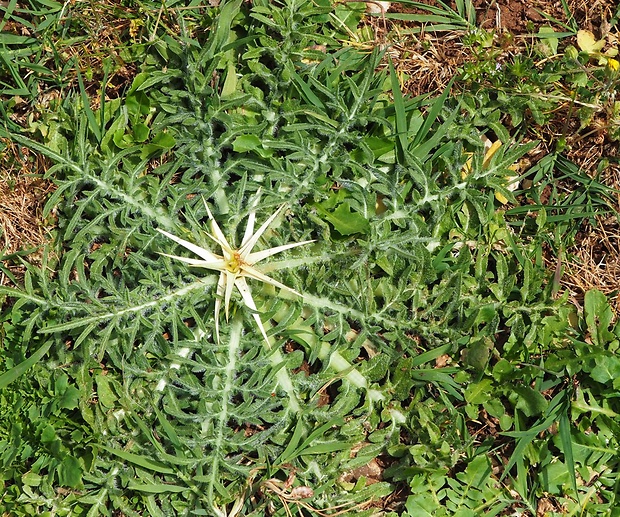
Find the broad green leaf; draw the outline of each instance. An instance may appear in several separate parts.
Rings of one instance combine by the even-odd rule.
[[[615,356],[603,355],[602,353],[595,358],[595,366],[590,373],[591,378],[599,383],[604,384],[611,382],[614,386],[620,382],[620,358],[614,355]]]
[[[609,330],[613,317],[613,312],[604,294],[597,290],[591,290],[585,293],[584,302],[584,312],[588,330],[594,344],[604,348],[610,341],[615,340],[615,335]]]
[[[539,477],[542,490],[553,495],[557,495],[564,494],[567,487],[571,480],[568,466],[559,460],[555,460],[543,467]]]
[[[552,56],[556,55],[558,51],[558,42],[559,34],[554,31],[553,27],[549,26],[541,26],[538,31],[538,35],[545,46],[541,49],[545,55]],[[548,47],[548,52],[546,51]]]
[[[466,389],[464,395],[467,402],[471,404],[481,404],[488,400],[493,389],[493,380],[486,378],[478,382],[470,384]]]
[[[237,82],[238,84],[237,74],[234,63],[235,62],[229,61],[227,67],[226,72],[226,76],[222,88],[221,92],[221,96],[224,100],[227,97],[229,97],[235,93],[237,89]]]
[[[233,150],[236,152],[246,152],[254,150],[260,147],[262,147],[262,143],[258,136],[254,135],[240,135],[234,140],[233,145]]]
[[[150,101],[147,95],[141,91],[133,91],[125,100],[125,104],[130,115],[131,120],[138,121],[142,117],[149,115],[151,106],[150,105]],[[132,85],[132,90],[135,88]],[[134,86],[136,81],[134,79]],[[144,76],[145,74],[140,74]]]
[[[167,151],[171,149],[175,146],[175,139],[171,134],[164,132],[158,132],[150,142],[142,146],[142,150],[140,154],[140,159],[145,159],[153,156],[159,153]]]
[[[521,410],[526,416],[530,417],[540,415],[547,409],[548,403],[547,401],[540,392],[528,386],[515,386],[511,388],[518,397],[517,399],[516,408]]]
[[[79,486],[82,480],[82,468],[78,459],[77,459],[72,456],[66,456],[62,461],[58,469],[59,482],[61,486],[66,486],[75,488]]]
[[[40,485],[43,478],[39,475],[33,472],[27,472],[27,473],[21,476],[21,480],[24,485],[31,486],[38,486]]]
[[[357,233],[367,233],[369,229],[369,221],[357,212],[351,211],[349,204],[345,201],[338,206],[333,212],[326,212],[325,217],[341,235],[348,236]]]
[[[139,143],[145,142],[149,137],[150,131],[149,127],[142,123],[138,123],[133,126],[133,136],[135,141]]]
[[[75,409],[78,405],[81,395],[79,390],[74,386],[68,386],[64,393],[59,397],[58,402],[60,409],[66,409],[70,410]]]
[[[486,340],[478,340],[463,350],[463,357],[466,364],[479,371],[485,370],[491,351],[493,347],[493,343]]]
[[[117,402],[118,398],[114,391],[112,387],[110,379],[105,375],[99,374],[94,378],[97,386],[97,396],[100,404],[105,408],[111,409],[117,406]]]

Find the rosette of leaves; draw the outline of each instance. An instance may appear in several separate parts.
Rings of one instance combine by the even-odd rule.
[[[467,375],[455,380],[456,367],[433,368],[432,362],[446,354],[458,361],[463,348],[493,341],[504,324],[512,327],[514,336],[505,353],[519,355],[543,332],[547,308],[542,277],[523,254],[511,261],[510,232],[494,205],[493,192],[512,198],[504,178],[525,147],[505,145],[483,168],[484,150],[472,124],[444,106],[447,92],[435,100],[402,98],[396,74],[376,71],[384,56],[378,50],[369,55],[335,45],[326,16],[330,8],[294,1],[279,8],[264,1],[243,7],[239,1],[222,3],[206,40],[197,41],[187,34],[162,40],[158,54],[151,55],[131,95],[154,112],[140,122],[151,134],[170,134],[176,146],[164,154],[144,153],[142,143],[118,133],[127,112],[121,101],[95,113],[68,99],[54,148],[14,134],[14,140],[50,158],[54,164],[46,174],[58,184],[45,209],[58,218],[57,238],[42,267],[29,266],[23,288],[1,290],[17,300],[12,310],[28,310],[31,316],[23,328],[24,342],[35,336],[52,364],[61,366],[80,389],[80,417],[93,428],[95,458],[82,477],[84,492],[75,502],[95,514],[109,509],[146,509],[152,514],[252,514],[273,500],[283,516],[290,502],[279,492],[258,489],[270,478],[313,489],[312,507],[324,511],[345,503],[351,508],[387,494],[394,488],[386,482],[333,483],[343,472],[366,464],[386,451],[406,462],[421,429],[411,408],[438,393],[455,404],[462,402]],[[263,235],[265,248],[316,239],[317,243],[264,262],[263,271],[304,296],[277,296],[270,285],[252,292],[270,347],[254,323],[255,314],[232,296],[230,325],[222,325],[220,342],[214,337],[218,279],[157,254],[171,244],[156,228],[207,249],[212,243],[202,230],[210,217],[202,199],[207,200],[224,235],[238,243],[258,189],[263,193],[255,217],[265,221],[283,202],[288,207]],[[483,372],[494,353],[492,343],[472,368]],[[447,447],[463,447],[463,437],[453,434]],[[410,442],[400,437],[403,423],[411,434]],[[431,460],[453,467],[455,458]],[[466,179],[461,171],[474,152]],[[524,309],[532,298],[541,300],[537,307]],[[518,293],[516,277],[526,279]]]

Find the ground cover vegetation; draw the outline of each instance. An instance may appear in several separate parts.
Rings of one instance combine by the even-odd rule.
[[[189,2],[64,3],[12,0],[2,6],[3,224],[4,245],[0,371],[0,511],[7,515],[528,515],[618,515],[619,340],[612,266],[597,275],[608,279],[597,291],[584,275],[584,233],[606,232],[600,240],[611,247],[615,241],[618,163],[610,148],[618,139],[617,7],[610,6],[605,34],[582,27],[567,2],[518,34],[487,27],[474,3],[406,2],[369,16],[366,4],[295,0],[279,3],[229,1],[207,5]],[[585,143],[604,135],[598,155],[583,151]],[[462,57],[438,66],[449,47]],[[21,198],[23,224],[14,218]]]

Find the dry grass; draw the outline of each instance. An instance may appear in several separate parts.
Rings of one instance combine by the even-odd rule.
[[[596,225],[585,224],[583,229],[577,236],[575,244],[566,250],[566,260],[562,283],[571,293],[576,304],[581,305],[585,292],[592,289],[597,289],[608,296],[617,317],[620,316],[620,225],[617,214],[620,213],[620,165],[616,163],[607,166],[600,176],[599,181],[605,185],[615,190],[615,201],[610,208],[610,213],[596,217]],[[599,160],[592,158],[592,148],[583,152],[582,158],[598,163]],[[603,150],[604,146],[597,146],[599,153]]]
[[[606,217],[599,217],[597,228],[586,228],[583,237],[578,244],[568,249],[569,262],[565,266],[562,283],[574,295],[572,299],[580,307],[584,293],[589,290],[596,289],[609,296],[613,308],[618,317],[620,313],[620,293],[619,289],[620,275],[620,256],[617,249],[620,244],[620,230],[616,216]]]
[[[407,94],[413,96],[425,95],[429,93],[439,94],[447,87],[451,79],[458,75],[463,64],[472,59],[471,53],[460,41],[458,35],[454,34],[447,37],[437,37],[428,33],[412,34],[402,33],[398,25],[392,25],[389,34],[382,20],[378,19],[371,21],[376,37],[375,45],[384,45],[389,50],[383,65],[387,67],[388,59],[392,62],[400,80],[402,91]]]
[[[44,170],[47,165],[42,157],[30,154],[26,149],[18,150],[16,146],[5,141],[7,147],[2,155],[5,166],[0,176],[0,242],[2,255],[6,256],[23,250],[34,249],[33,254],[29,256],[30,260],[39,261],[39,252],[49,240],[52,221],[44,221],[42,214],[45,201],[54,188],[53,184],[35,174]],[[23,268],[17,263],[4,263],[19,279]],[[0,277],[0,284],[6,284],[11,280],[3,273]]]

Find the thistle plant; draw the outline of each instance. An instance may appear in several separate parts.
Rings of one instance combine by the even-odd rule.
[[[494,206],[494,190],[510,197],[504,178],[523,149],[504,145],[485,166],[479,134],[457,109],[447,109],[447,93],[433,101],[402,98],[396,73],[381,74],[381,52],[364,55],[335,41],[325,15],[333,6],[295,0],[280,3],[233,0],[205,10],[213,16],[213,29],[192,34],[180,18],[181,39],[162,38],[125,100],[107,101],[96,114],[69,97],[62,105],[65,115],[50,129],[48,146],[16,134],[13,139],[55,162],[46,175],[58,184],[44,215],[58,218],[55,248],[40,268],[31,265],[21,288],[0,287],[0,292],[17,300],[10,310],[19,344],[29,348],[20,368],[67,377],[49,392],[70,393],[43,416],[68,409],[79,430],[66,432],[66,457],[28,463],[34,472],[16,474],[12,487],[28,486],[42,514],[49,494],[58,494],[55,472],[78,466],[60,479],[71,488],[64,513],[178,515],[286,515],[286,508],[261,487],[261,478],[312,489],[312,507],[322,514],[341,504],[361,503],[387,496],[407,472],[452,472],[469,472],[458,462],[470,457],[472,444],[466,425],[457,428],[465,401],[477,416],[475,393],[463,393],[470,375],[439,359],[465,357],[482,372],[506,320],[512,329],[503,351],[526,362],[518,350],[554,335],[548,303],[528,306],[526,301],[542,292],[542,282],[525,253],[504,253],[503,245],[512,235]],[[343,475],[392,453],[394,464],[377,484],[343,480]],[[507,392],[489,381],[488,413],[503,414]],[[35,432],[46,436],[46,450],[58,450],[47,419]],[[300,214],[269,234],[288,205]],[[162,242],[177,244],[196,256],[186,257],[161,248]],[[201,219],[212,225],[207,235],[220,251],[203,244]],[[82,437],[88,452],[74,456],[71,441]],[[278,268],[289,268],[282,282],[266,275]],[[239,246],[231,234],[248,217]],[[314,241],[300,258],[285,253]],[[246,310],[231,309],[236,289]],[[472,151],[471,174],[461,174]],[[221,308],[231,325],[220,329]],[[268,236],[272,246],[261,250],[258,242]],[[265,284],[262,292],[252,292],[252,282]],[[145,153],[145,127],[153,135]],[[4,461],[10,471],[17,454]],[[257,327],[245,324],[249,311]],[[190,236],[178,236],[189,223]],[[263,295],[278,288],[281,296]],[[180,17],[191,11],[172,9]],[[515,255],[522,263],[507,263]]]
[[[254,232],[255,208],[260,196],[257,196],[253,209],[249,214],[244,236],[240,246],[237,250],[231,246],[213,216],[203,197],[203,202],[211,223],[212,233],[206,234],[222,248],[222,255],[217,255],[208,250],[160,229],[157,231],[199,256],[201,260],[162,253],[162,255],[181,261],[194,267],[212,270],[220,272],[217,288],[215,306],[215,325],[217,340],[219,344],[219,315],[223,297],[224,303],[226,322],[229,318],[229,309],[232,293],[235,286],[238,290],[244,303],[251,311],[254,319],[268,347],[270,342],[259,314],[246,278],[251,278],[268,284],[297,296],[301,296],[297,291],[269,277],[253,266],[257,263],[283,251],[314,242],[310,240],[282,245],[257,252],[251,252],[255,245],[274,220],[284,209],[286,205],[282,205]]]

